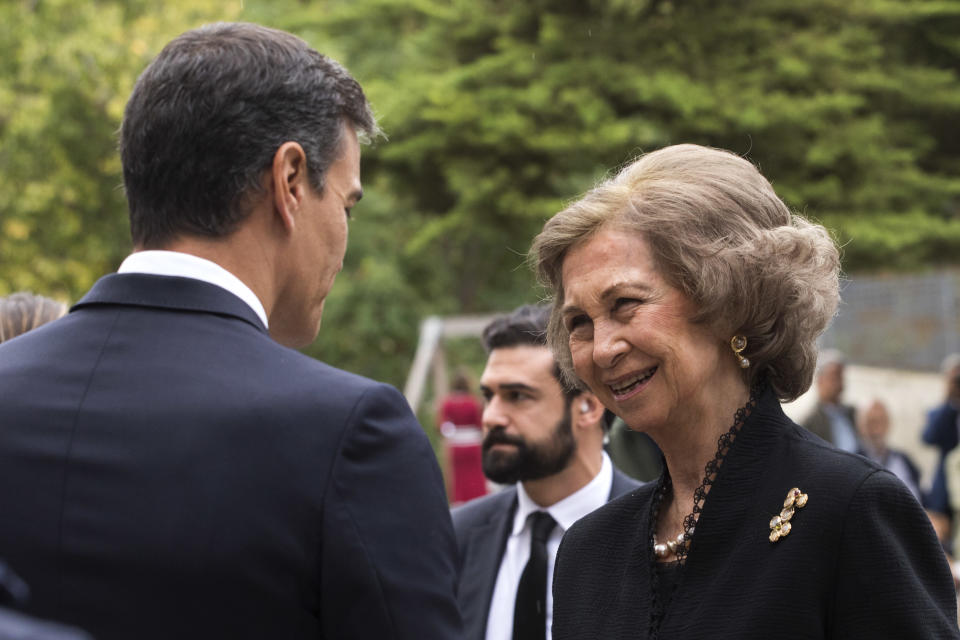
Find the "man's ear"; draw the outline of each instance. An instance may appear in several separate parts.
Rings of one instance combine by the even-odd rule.
[[[588,391],[583,391],[573,399],[573,407],[574,423],[581,428],[591,428],[595,426],[601,427],[600,423],[603,417],[605,409],[594,394]]]
[[[302,203],[309,187],[306,155],[300,144],[296,142],[289,141],[282,144],[277,150],[274,156],[271,168],[270,179],[273,189],[274,209],[281,223],[287,231],[293,231],[296,225]]]

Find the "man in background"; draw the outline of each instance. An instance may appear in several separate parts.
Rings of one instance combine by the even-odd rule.
[[[957,536],[957,532],[950,533],[951,521],[956,516],[951,504],[960,501],[960,496],[950,496],[949,492],[945,462],[948,456],[957,446],[960,439],[960,353],[949,354],[942,362],[941,371],[944,377],[944,402],[928,412],[927,419],[922,436],[923,441],[938,448],[940,452],[940,459],[934,477],[929,497],[928,509],[932,520],[942,540]]]
[[[918,502],[923,502],[920,486],[920,471],[906,453],[889,447],[887,441],[890,428],[890,416],[886,406],[881,400],[874,399],[860,408],[855,415],[861,446],[860,454],[873,460],[898,477],[911,492]]]
[[[122,165],[135,251],[114,274],[101,279],[68,316],[0,346],[0,553],[31,590],[26,613],[78,626],[100,640],[316,638],[460,639],[461,623],[455,600],[455,544],[434,451],[397,390],[319,363],[295,351],[316,338],[325,301],[344,259],[350,210],[361,198],[359,138],[379,133],[361,87],[342,67],[290,34],[249,24],[215,24],[185,33],[169,43],[139,78],[125,111],[121,135]]]
[[[483,413],[483,467],[485,475],[496,483],[514,485],[453,510],[453,517],[461,563],[458,598],[464,617],[466,640],[548,639],[552,613],[551,585],[554,560],[563,533],[580,517],[640,485],[615,469],[603,448],[605,409],[590,391],[567,388],[545,340],[550,308],[526,306],[493,321],[483,332],[483,341],[489,357],[480,384],[486,401]]]
[[[845,358],[841,352],[831,349],[820,352],[814,380],[818,401],[812,412],[803,421],[801,425],[841,450],[857,453],[860,447],[855,426],[855,411],[853,407],[842,403],[842,396],[844,388]]]

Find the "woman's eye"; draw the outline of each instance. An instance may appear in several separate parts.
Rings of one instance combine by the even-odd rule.
[[[587,320],[585,316],[580,315],[569,318],[567,322],[567,328],[568,332],[571,332],[585,324]]]
[[[621,297],[616,299],[614,303],[614,310],[621,310],[627,307],[640,303],[640,301],[636,299],[630,298]]]

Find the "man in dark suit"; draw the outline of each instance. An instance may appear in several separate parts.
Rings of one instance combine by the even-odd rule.
[[[814,380],[817,396],[817,403],[811,412],[802,422],[802,426],[839,449],[850,452],[858,452],[861,448],[855,424],[855,409],[851,406],[842,403],[842,395],[844,388],[845,360],[841,352],[831,349],[824,351],[820,354],[814,376]]]
[[[467,640],[529,640],[549,638],[553,601],[549,591],[553,564],[562,533],[582,516],[640,485],[615,469],[604,450],[605,409],[591,392],[566,386],[545,340],[549,308],[526,306],[493,321],[485,330],[482,338],[489,355],[480,383],[486,402],[483,414],[483,472],[494,482],[514,485],[453,510],[453,517],[461,563],[458,598],[464,618]]]
[[[126,109],[121,134],[121,153],[135,249],[116,274],[102,278],[66,317],[0,345],[0,554],[31,588],[26,614],[81,627],[99,640],[246,638],[460,638],[462,628],[455,598],[455,543],[439,471],[430,445],[401,395],[393,388],[333,368],[294,351],[316,338],[325,299],[344,260],[349,210],[360,199],[359,136],[379,133],[362,89],[342,67],[287,33],[248,24],[215,24],[186,33],[172,41],[140,76]]]

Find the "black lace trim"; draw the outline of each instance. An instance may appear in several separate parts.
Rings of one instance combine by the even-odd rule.
[[[661,467],[663,471],[658,481],[651,504],[649,522],[649,529],[647,551],[649,555],[649,566],[651,589],[651,604],[648,636],[650,640],[657,640],[661,623],[666,612],[661,593],[659,576],[657,570],[657,558],[653,551],[654,545],[654,534],[658,520],[659,508],[663,499],[672,488],[672,481],[668,473],[665,458],[661,455]]]
[[[677,547],[677,564],[682,568],[685,564],[693,539],[695,528],[710,488],[716,481],[723,463],[733,446],[735,440],[745,422],[755,409],[762,390],[761,385],[753,386],[748,403],[736,411],[733,423],[729,430],[720,436],[715,456],[705,466],[704,478],[695,491],[693,511],[684,518],[683,543]],[[660,588],[657,570],[657,559],[654,553],[654,536],[657,526],[660,505],[665,497],[672,489],[672,483],[665,459],[661,457],[662,472],[650,506],[649,529],[647,552],[650,560],[651,600],[649,639],[656,640],[659,636],[660,625],[666,613]]]

